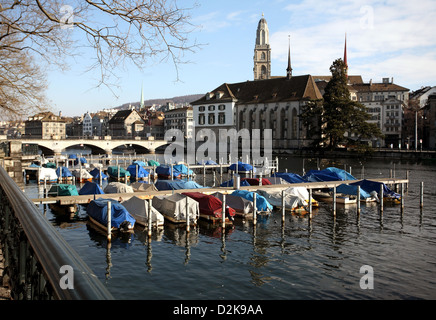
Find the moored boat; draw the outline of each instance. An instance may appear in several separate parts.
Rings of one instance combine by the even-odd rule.
[[[199,192],[186,192],[182,194],[190,197],[199,203],[200,217],[206,220],[214,222],[222,221],[222,217],[223,205],[222,201],[218,198],[212,195],[206,194]],[[226,204],[225,211],[225,224],[231,224],[235,215],[235,210]]]
[[[91,222],[92,222],[100,228],[107,231],[108,223],[108,203],[111,202],[111,231],[115,231],[128,232],[133,230],[136,221],[124,206],[118,202],[114,200],[110,199],[97,199],[91,201],[88,205],[86,210],[89,218]]]
[[[164,216],[157,210],[151,205],[151,201],[142,199],[134,196],[129,199],[124,201],[121,203],[135,219],[137,224],[141,225],[148,228],[149,218],[150,213],[151,215],[151,225],[154,227],[162,227],[164,224]]]
[[[79,195],[77,189],[75,185],[67,184],[60,184],[56,183],[51,186],[48,192],[48,197],[76,196]],[[79,208],[77,204],[62,205],[58,203],[50,203],[49,206],[53,213],[58,216],[66,218],[73,218],[79,210]]]
[[[198,202],[183,194],[176,193],[169,196],[154,196],[152,200],[152,206],[158,210],[168,221],[175,223],[187,223],[187,217],[189,216],[190,225],[196,223],[200,213],[199,210],[199,204]]]

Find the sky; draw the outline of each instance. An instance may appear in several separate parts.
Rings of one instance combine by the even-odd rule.
[[[202,46],[184,57],[189,63],[179,65],[177,70],[171,61],[147,64],[142,72],[130,64],[113,71],[119,76],[118,87],[97,87],[100,71],[86,72],[91,62],[90,54],[65,60],[69,69],[63,72],[55,69],[49,71],[47,96],[55,113],[62,111],[63,116],[75,116],[139,101],[142,87],[145,100],[195,94],[203,94],[216,88],[222,84],[253,80],[253,58],[257,25],[263,14],[269,27],[272,58],[271,67],[273,76],[286,76],[289,35],[293,75],[329,75],[332,62],[338,58],[343,58],[345,35],[347,39],[347,56],[350,75],[361,75],[365,82],[381,82],[383,78],[394,78],[394,83],[414,91],[424,86],[436,86],[436,43],[435,32],[436,0],[396,1],[303,0],[299,1],[281,0],[203,0],[199,0],[199,5],[190,10],[191,22],[195,27],[189,38]],[[179,6],[190,6],[191,0],[178,1]],[[75,36],[80,39],[80,31],[73,30]]]

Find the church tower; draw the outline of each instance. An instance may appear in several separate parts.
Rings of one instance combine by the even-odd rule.
[[[271,49],[269,43],[269,31],[267,23],[262,13],[262,17],[258,24],[256,36],[256,40],[254,52],[254,69],[253,67],[254,75],[254,80],[271,79]]]

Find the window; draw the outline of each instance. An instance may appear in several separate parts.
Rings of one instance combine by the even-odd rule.
[[[210,105],[209,107],[208,105],[208,111],[214,111],[215,110],[215,106],[214,105]]]
[[[205,106],[200,106],[199,109],[200,113],[202,111],[205,111]]]
[[[198,121],[199,125],[204,125],[205,123],[205,116],[204,114],[200,114],[198,118]]]
[[[218,110],[225,110],[226,106],[224,105],[219,105],[218,108]]]
[[[218,118],[218,123],[221,124],[225,124],[225,113],[219,113]]]
[[[208,124],[211,125],[215,124],[215,114],[213,113],[209,113],[208,116]]]

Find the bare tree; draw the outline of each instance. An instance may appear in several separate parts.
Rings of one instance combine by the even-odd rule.
[[[195,27],[189,23],[189,11],[193,8],[179,8],[176,0],[71,0],[65,3],[54,0],[3,0],[0,4],[0,67],[2,72],[0,86],[9,78],[3,75],[3,70],[9,65],[6,59],[9,55],[27,58],[27,67],[33,71],[26,76],[30,79],[31,73],[40,87],[41,94],[45,85],[41,80],[42,71],[32,61],[32,56],[46,63],[45,65],[62,69],[66,68],[65,57],[78,54],[82,47],[91,48],[94,52],[94,62],[89,66],[89,70],[99,69],[101,77],[95,86],[105,85],[110,88],[118,78],[115,70],[129,62],[141,70],[155,58],[160,62],[170,59],[174,64],[178,80],[178,65],[184,62],[184,53],[195,50],[198,46],[195,42],[191,43],[188,36]],[[6,96],[0,96],[1,108],[5,108],[3,100],[8,102],[7,107],[9,111],[18,114],[22,112],[15,103],[10,98],[12,91]],[[25,93],[29,98],[34,95],[34,103],[43,101],[42,97],[37,98],[37,87]],[[15,81],[16,92],[22,90],[20,83]],[[16,75],[23,77],[23,69],[16,69]],[[12,84],[8,90],[12,90]]]

